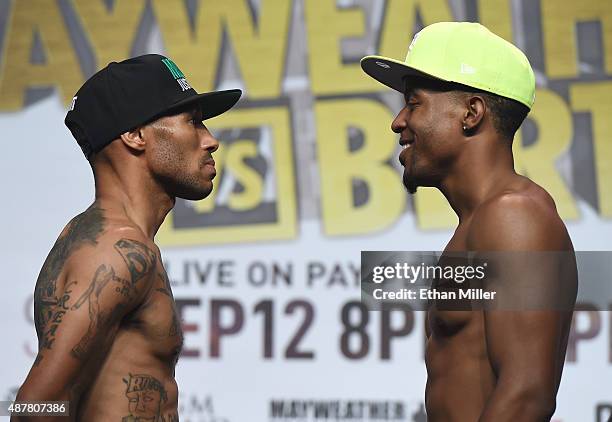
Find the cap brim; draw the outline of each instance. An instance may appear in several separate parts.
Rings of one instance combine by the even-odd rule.
[[[203,120],[212,118],[221,114],[229,110],[237,103],[241,96],[242,92],[240,89],[232,89],[230,90],[216,91],[203,93],[195,95],[172,105],[168,110],[169,111],[192,104],[200,104],[203,114]]]
[[[417,78],[426,78],[434,80],[445,81],[442,79],[408,66],[403,62],[382,56],[370,55],[361,59],[360,63],[364,72],[381,83],[399,92],[404,93],[407,80],[412,77]]]

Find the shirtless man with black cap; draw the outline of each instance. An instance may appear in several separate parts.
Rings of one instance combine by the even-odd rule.
[[[528,257],[555,251],[563,258],[555,266],[539,261],[532,265],[502,265],[497,268],[504,296],[512,295],[519,300],[504,307],[454,311],[434,306],[427,313],[425,362],[427,367],[426,406],[429,421],[494,422],[532,422],[549,420],[555,411],[556,395],[562,372],[577,285],[576,267],[571,240],[549,194],[534,182],[516,173],[513,166],[512,139],[532,106],[535,98],[534,74],[526,57],[519,49],[476,23],[443,22],[427,26],[415,36],[404,62],[374,55],[365,57],[361,63],[365,73],[405,95],[405,105],[390,126],[400,137],[400,143],[404,148],[399,158],[404,168],[403,183],[412,194],[420,186],[436,187],[442,192],[460,221],[445,251],[503,252],[507,258],[527,252]],[[558,293],[565,297],[562,308],[542,303]],[[521,300],[532,301],[534,294],[536,306],[524,307]],[[529,291],[520,282],[530,277]]]
[[[171,289],[154,236],[178,197],[193,200],[204,199],[211,191],[216,168],[212,155],[219,144],[202,121],[228,111],[238,100],[242,92],[234,90],[198,94],[175,64],[168,58],[158,55],[145,55],[109,65],[88,79],[74,97],[65,121],[92,166],[95,180],[95,201],[87,210],[72,219],[62,232],[43,265],[34,292],[35,322],[39,343],[38,355],[16,398],[17,402],[32,401],[70,401],[70,420],[89,421],[178,421],[178,391],[174,373],[183,338]],[[14,416],[14,420],[63,421],[67,418]]]

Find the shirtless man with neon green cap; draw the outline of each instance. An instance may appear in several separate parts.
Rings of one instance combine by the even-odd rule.
[[[405,106],[392,122],[391,129],[400,135],[399,143],[404,147],[399,159],[404,168],[403,182],[409,191],[414,194],[419,186],[435,187],[442,191],[460,221],[444,251],[500,252],[511,254],[521,250],[532,255],[555,250],[565,257],[559,266],[532,265],[535,294],[552,295],[544,286],[554,286],[569,298],[563,308],[546,307],[525,309],[517,306],[506,309],[482,308],[470,311],[451,311],[434,306],[428,310],[426,327],[427,339],[425,360],[427,368],[426,405],[429,421],[530,422],[550,420],[556,408],[556,394],[561,378],[577,285],[576,269],[572,243],[550,195],[534,182],[516,173],[513,166],[512,143],[514,135],[529,112],[535,100],[534,74],[526,57],[519,49],[478,24],[449,22],[430,25],[415,36],[404,62],[377,56],[366,56],[360,64],[365,72],[382,83],[405,94]],[[518,280],[524,275],[515,265],[502,266],[498,269],[505,280]],[[505,287],[512,288],[511,281]]]

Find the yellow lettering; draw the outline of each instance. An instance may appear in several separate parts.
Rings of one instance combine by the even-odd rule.
[[[520,172],[526,175],[545,188],[554,199],[560,216],[565,219],[577,219],[578,211],[574,200],[561,176],[555,167],[555,162],[561,155],[566,154],[570,146],[573,132],[573,125],[570,111],[563,99],[557,94],[549,90],[537,90],[535,104],[528,118],[536,124],[538,129],[538,138],[534,143],[526,147],[522,146],[522,137],[519,129],[513,144],[515,160],[515,168]]]
[[[600,82],[594,83],[586,82],[573,84],[570,88],[570,99],[572,107],[575,111],[591,113],[593,144],[598,202],[601,215],[607,217],[612,217],[612,191],[610,183],[612,179],[612,144],[611,140],[612,126],[610,119],[612,112],[612,82]]]
[[[216,0],[202,1],[196,15],[194,31],[191,27],[184,0],[153,0],[153,7],[164,38],[166,48],[169,55],[185,72],[192,84],[205,91],[213,90],[218,67],[223,31],[225,27],[231,42],[249,98],[261,98],[276,97],[280,96],[285,59],[291,2],[284,0],[266,0],[261,2],[257,24],[252,20],[248,0]]]
[[[100,69],[112,61],[120,61],[130,57],[130,50],[140,22],[143,11],[146,4],[145,0],[115,1],[113,11],[108,11],[102,0],[71,0],[89,39],[97,59],[97,68]]]
[[[478,15],[481,23],[494,33],[510,42],[513,42],[512,19],[510,5],[511,0],[480,0],[478,3]]]
[[[359,99],[333,100],[316,103],[315,108],[317,135],[318,160],[320,168],[322,215],[325,234],[332,235],[361,234],[384,229],[396,221],[404,210],[406,199],[398,172],[386,163],[396,150],[397,140],[390,130],[384,131],[380,128],[387,128],[392,117],[387,108],[374,101]],[[354,206],[352,185],[356,179],[367,183],[368,197],[366,204]],[[363,144],[357,151],[350,151],[347,135],[349,127],[356,127],[363,132]]]
[[[416,18],[416,11],[419,11],[425,25],[442,21],[450,21],[454,20],[449,6],[445,0],[388,0],[385,15],[385,20],[382,30],[381,36],[380,55],[396,58],[404,57],[407,53],[409,45],[413,36],[413,28],[415,28]]]
[[[9,111],[15,111],[21,109],[24,105],[26,89],[33,87],[45,87],[49,86],[57,88],[65,105],[69,104],[73,96],[83,81],[79,64],[74,52],[65,28],[64,22],[55,2],[43,0],[13,1],[13,9],[7,27],[7,32],[0,76],[0,110]],[[29,61],[36,31],[39,36],[43,46],[46,60],[44,64],[34,64]]]
[[[263,195],[263,185],[262,176],[257,173],[254,169],[244,163],[244,159],[250,157],[257,157],[257,147],[253,142],[245,141],[240,141],[233,144],[228,153],[227,160],[227,168],[243,187],[243,191],[239,193],[233,193],[229,199],[229,208],[236,210],[241,211],[253,208],[262,201]]]
[[[383,85],[376,82],[363,73],[358,63],[344,64],[342,59],[341,42],[341,37],[364,36],[364,18],[362,10],[353,8],[342,10],[338,10],[335,0],[305,0],[305,11],[309,52],[308,56],[311,88],[315,95],[363,92],[385,89]]]
[[[561,8],[558,0],[542,0],[541,3],[544,50],[547,74],[553,78],[564,78],[575,77],[579,74],[577,62],[578,58],[577,49],[576,24],[585,21],[601,21],[604,50],[602,54],[604,58],[606,73],[612,73],[612,2],[597,0],[587,0],[572,2],[564,2]]]

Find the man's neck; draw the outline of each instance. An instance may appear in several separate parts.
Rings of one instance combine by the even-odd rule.
[[[130,170],[128,165],[121,171],[117,171],[108,163],[95,170],[96,200],[102,208],[114,214],[122,215],[139,227],[148,238],[153,239],[166,216],[174,206],[175,198],[170,196],[147,172],[142,171],[135,166]]]
[[[468,218],[478,206],[501,190],[517,177],[513,164],[513,156],[510,148],[498,145],[475,145],[462,153],[462,154],[454,164],[451,170],[438,187],[444,195],[457,215],[460,222]]]

